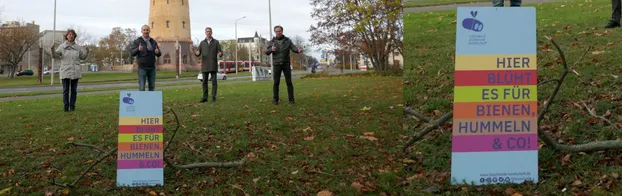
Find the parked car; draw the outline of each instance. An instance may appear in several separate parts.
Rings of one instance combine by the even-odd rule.
[[[21,71],[17,73],[16,72],[16,76],[33,76],[34,74],[35,73],[31,70],[23,70]]]
[[[50,71],[46,71],[42,74],[47,75],[51,74],[50,73]],[[55,76],[56,75],[59,75],[59,71],[54,71]]]
[[[218,72],[217,73],[216,75],[217,79],[222,80],[226,80],[227,78],[226,74]],[[201,73],[199,73],[197,77],[198,80],[202,82],[203,80],[203,74]],[[212,78],[208,78],[209,81]]]

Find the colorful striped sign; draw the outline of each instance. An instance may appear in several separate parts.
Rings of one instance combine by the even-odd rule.
[[[490,7],[459,7],[457,13],[454,103],[452,146],[452,155],[451,184],[473,184],[478,185],[500,183],[521,183],[528,180],[538,183],[538,159],[537,82],[536,13],[534,7],[508,7],[504,8]]]
[[[119,103],[118,151],[117,160],[117,186],[127,186],[131,187],[144,186],[164,185],[163,178],[163,170],[164,166],[163,157],[163,133],[162,92],[158,91],[121,91]]]

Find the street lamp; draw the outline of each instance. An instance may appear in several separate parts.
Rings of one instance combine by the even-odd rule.
[[[54,43],[56,39],[56,2],[58,1],[54,0],[54,14],[53,31],[53,38],[52,42]],[[54,52],[55,51],[51,51],[52,57],[52,64],[50,72],[51,72],[51,85],[55,84],[54,83],[54,54],[53,56]]]
[[[236,76],[238,73],[238,44],[237,27],[237,22],[242,19],[246,18],[246,16],[244,16],[236,20],[235,21],[235,36],[236,50],[235,55],[236,53],[235,62]]]

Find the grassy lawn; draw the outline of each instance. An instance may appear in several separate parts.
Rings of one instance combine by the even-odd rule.
[[[544,36],[552,36],[559,43],[567,58],[569,65],[577,61],[589,45],[594,47],[583,60],[573,67],[580,75],[572,73],[568,76],[549,113],[542,122],[541,127],[546,127],[556,138],[565,143],[576,144],[602,140],[613,140],[622,137],[622,133],[587,113],[586,109],[580,107],[582,101],[594,109],[600,116],[609,111],[612,115],[608,119],[618,123],[622,123],[622,82],[619,78],[622,66],[617,54],[622,50],[622,33],[620,29],[606,30],[601,28],[610,17],[611,5],[609,1],[590,1],[577,0],[537,5],[538,81],[559,77],[562,70],[558,60],[558,54]],[[621,150],[589,153],[569,153],[557,152],[545,145],[539,150],[539,185],[490,186],[481,188],[469,187],[449,186],[449,179],[451,151],[451,125],[445,125],[443,131],[433,131],[426,139],[419,141],[413,149],[412,156],[419,157],[422,162],[412,166],[412,171],[423,171],[420,176],[413,172],[403,176],[417,176],[409,185],[403,188],[416,192],[424,190],[431,186],[439,188],[441,192],[453,195],[477,195],[484,194],[501,195],[509,188],[530,195],[564,195],[572,193],[582,195],[611,195],[622,190],[619,185],[618,176],[622,171]],[[413,82],[404,88],[404,96],[405,102],[424,114],[438,118],[453,108],[453,89],[456,16],[455,11],[427,13],[410,13],[405,15],[406,65],[404,76],[405,80]],[[537,88],[540,107],[553,90],[554,82]],[[417,131],[423,129],[422,125],[411,119],[405,122],[411,126],[418,126]]]
[[[217,169],[197,169],[176,171],[168,167],[164,169],[165,186],[161,187],[123,189],[115,187],[116,173],[116,158],[107,158],[90,172],[78,187],[69,191],[71,195],[145,195],[152,191],[157,194],[180,195],[312,195],[325,189],[339,195],[352,195],[357,193],[357,189],[388,193],[392,195],[404,195],[405,191],[395,188],[400,181],[396,174],[402,166],[396,155],[400,153],[395,144],[401,140],[402,114],[401,104],[403,100],[402,77],[344,77],[295,80],[296,105],[284,103],[275,106],[270,103],[272,85],[270,81],[225,85],[219,88],[218,103],[199,103],[201,87],[164,89],[164,108],[173,108],[179,116],[182,127],[167,154],[177,164],[210,161],[235,161],[252,153],[246,165],[237,168]],[[67,141],[90,143],[109,149],[117,146],[118,108],[118,93],[80,96],[76,111],[72,113],[62,113],[62,102],[57,99],[43,99],[5,102],[0,103],[0,113],[4,122],[2,128],[3,136],[0,145],[0,189],[11,188],[9,195],[42,195],[48,192],[59,195],[65,190],[48,184],[53,177],[60,183],[70,183],[98,156],[93,150],[64,146]],[[165,109],[166,128],[173,128],[173,115]],[[281,83],[281,97],[286,101],[286,86]],[[164,137],[170,137],[170,131]]]
[[[469,3],[484,2],[493,2],[490,0],[417,0],[413,1],[407,1],[403,3],[404,7],[417,7],[434,6],[440,5],[461,4]]]
[[[80,84],[107,83],[124,83],[130,81],[137,81],[137,72],[85,72],[82,79],[80,80]],[[38,76],[16,76],[12,79],[5,75],[1,75],[0,78],[0,88],[24,87],[43,86],[50,86],[51,75],[44,75],[42,84],[38,84]],[[173,71],[158,71],[156,75],[157,81],[176,80],[176,73]],[[197,77],[198,72],[190,71],[192,72],[182,72],[181,77],[183,79],[192,79]],[[228,77],[239,76],[250,76],[251,72],[241,72],[237,75],[234,73],[227,74]],[[58,80],[58,75],[55,75],[54,85],[60,86],[60,80]]]

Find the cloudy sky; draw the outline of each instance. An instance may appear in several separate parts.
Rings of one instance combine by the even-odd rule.
[[[214,29],[213,35],[217,40],[235,39],[235,20],[245,16],[246,18],[238,21],[238,37],[253,37],[256,30],[264,39],[270,36],[269,10],[268,0],[189,0],[192,35],[193,40],[205,38],[204,28],[209,26]],[[91,36],[99,38],[107,36],[113,27],[136,28],[139,35],[141,26],[148,23],[149,9],[149,0],[57,0],[56,21],[56,30],[62,30],[71,27],[84,29]],[[312,8],[308,0],[271,0],[272,16],[272,25],[282,25],[284,29],[284,35],[291,37],[298,35],[308,40],[311,34],[307,31],[311,25],[317,23],[310,16]],[[3,11],[2,21],[21,20],[29,22],[33,21],[40,25],[41,30],[52,30],[54,26],[54,0],[0,0],[0,7]],[[320,54],[314,50],[312,56],[319,58]]]

